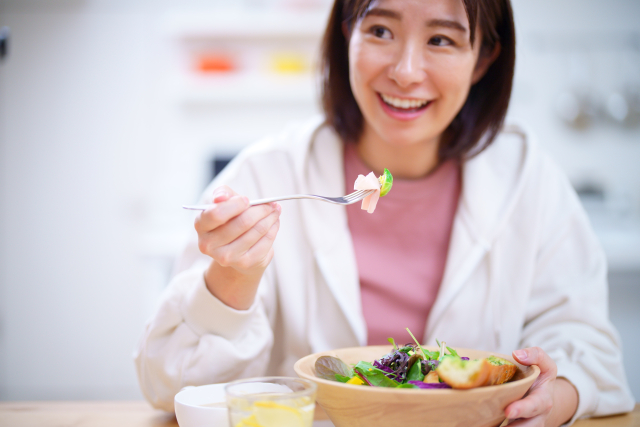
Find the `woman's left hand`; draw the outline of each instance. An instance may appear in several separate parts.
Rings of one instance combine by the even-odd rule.
[[[523,365],[537,365],[540,369],[540,374],[524,398],[512,403],[505,408],[505,415],[510,421],[509,426],[517,427],[522,426],[558,426],[570,420],[577,408],[577,391],[568,381],[556,378],[557,372],[557,367],[554,361],[539,347],[534,347],[513,351],[513,357]]]

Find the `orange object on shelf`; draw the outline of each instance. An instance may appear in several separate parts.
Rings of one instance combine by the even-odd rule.
[[[237,68],[234,62],[233,58],[228,55],[222,54],[204,54],[197,58],[197,70],[201,72],[205,73],[228,72],[233,71]]]

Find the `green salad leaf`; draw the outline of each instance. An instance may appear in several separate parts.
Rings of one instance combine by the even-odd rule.
[[[420,360],[416,360],[413,364],[409,370],[409,371],[406,378],[406,382],[413,381],[423,381],[425,376],[422,372]]]
[[[460,357],[456,351],[450,347],[447,346],[446,348],[450,353],[451,355],[456,357]]]
[[[345,383],[349,381],[352,378],[345,376],[344,376],[340,374],[335,374],[335,380],[339,382]]]
[[[354,376],[354,372],[352,368],[340,359],[332,356],[321,356],[316,360],[315,365],[316,376],[325,379],[335,381],[345,382]],[[345,378],[346,378],[346,381],[340,381]]]
[[[370,384],[374,386],[385,387],[396,387],[401,384],[387,377],[385,372],[373,366],[370,362],[361,361],[353,368],[364,377],[365,377]]]
[[[389,337],[388,340],[389,343],[393,345],[394,349],[398,350],[398,346],[396,345],[395,340],[391,337]]]
[[[378,178],[381,185],[381,188],[380,197],[382,197],[389,193],[392,187],[393,182],[393,178],[391,174],[387,168],[385,168],[383,174]]]
[[[407,327],[406,329],[415,342],[417,346],[421,351],[426,360],[434,360],[438,359],[439,355],[439,352],[435,351],[430,351],[422,347],[419,343],[415,337]]]
[[[403,383],[405,384],[401,384],[395,388],[405,388],[414,389],[418,389],[421,388],[413,384],[407,383]]]

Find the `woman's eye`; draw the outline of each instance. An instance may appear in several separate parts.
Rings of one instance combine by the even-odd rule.
[[[429,40],[429,44],[431,45],[440,46],[449,46],[454,44],[452,40],[446,37],[442,36],[434,36]]]
[[[390,39],[391,37],[391,33],[387,28],[379,26],[373,26],[370,31],[373,35],[378,38]]]

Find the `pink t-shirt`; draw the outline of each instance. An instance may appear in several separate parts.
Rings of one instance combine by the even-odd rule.
[[[368,345],[387,344],[387,337],[393,337],[399,345],[413,341],[406,331],[407,326],[418,340],[422,341],[428,315],[437,295],[444,272],[451,231],[461,189],[460,167],[458,161],[447,161],[426,177],[414,180],[404,180],[394,179],[392,190],[379,201],[374,214],[369,214],[360,208],[360,202],[347,206],[348,223],[354,245],[360,280],[362,304],[368,331]],[[345,144],[345,171],[346,189],[352,189],[358,174],[367,175],[370,171],[360,159],[353,144]]]

